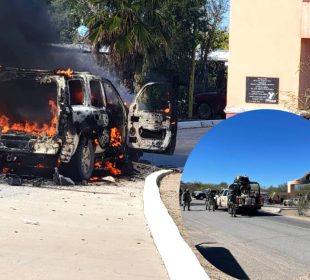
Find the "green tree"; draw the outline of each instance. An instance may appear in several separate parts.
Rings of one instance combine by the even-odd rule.
[[[81,24],[85,23],[88,18],[97,11],[96,6],[92,4],[89,0],[49,0],[49,10],[51,17],[53,23],[60,35],[60,43],[70,43],[77,42],[82,38],[78,38],[77,29]]]
[[[178,78],[179,83],[186,87],[179,97],[179,115],[192,117],[193,107],[193,96],[197,89],[204,88],[200,85],[204,80],[207,73],[205,65],[208,54],[214,48],[228,48],[228,33],[220,29],[220,24],[227,9],[228,5],[228,0],[168,0],[162,9],[163,13],[171,20],[172,33],[171,44],[172,48],[166,59],[165,64],[159,66],[149,72],[153,71],[165,77],[173,76]],[[183,108],[187,108],[186,112]]]
[[[194,92],[205,90],[208,84],[214,84],[214,78],[210,78],[217,71],[217,67],[209,67],[206,62],[209,52],[217,48],[227,48],[228,42],[228,33],[220,28],[220,24],[227,7],[228,0],[96,0],[48,0],[52,18],[61,35],[61,41],[70,43],[79,41],[76,30],[82,22],[87,22],[90,29],[90,34],[89,38],[96,52],[102,46],[109,46],[112,54],[104,60],[102,66],[109,62],[109,68],[116,70],[124,84],[132,89],[134,82],[139,85],[151,80],[165,80],[169,82],[178,81],[180,87],[178,99],[179,114],[181,117],[192,116],[193,107],[192,103]]]
[[[98,11],[89,19],[88,24],[90,31],[89,39],[97,52],[101,46],[109,46],[111,54],[112,61],[121,74],[126,86],[132,89],[135,75],[141,73],[143,68],[143,64],[155,65],[161,62],[169,50],[169,26],[166,19],[160,11],[163,1],[157,0],[150,1],[144,0],[137,1],[129,0],[110,1],[108,0],[94,0],[93,2],[97,5]]]

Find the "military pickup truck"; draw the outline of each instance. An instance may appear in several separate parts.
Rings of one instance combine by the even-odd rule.
[[[256,182],[250,181],[248,177],[244,176],[237,176],[233,184],[230,185],[229,188],[222,190],[216,197],[216,209],[220,208],[224,209],[228,209],[232,201],[237,211],[242,211],[249,214],[253,214],[262,207],[262,203],[260,193],[260,185]],[[230,200],[233,198],[233,201]]]
[[[76,181],[87,180],[92,176],[95,165],[102,165],[105,159],[113,156],[121,158],[125,157],[133,151],[144,151],[156,153],[173,154],[175,146],[177,129],[176,115],[173,92],[170,85],[163,83],[150,83],[145,85],[135,97],[129,108],[125,106],[119,94],[111,82],[107,79],[84,72],[75,72],[70,69],[65,70],[47,71],[0,67],[0,168],[12,171],[25,172],[27,167],[53,167],[57,166]]]

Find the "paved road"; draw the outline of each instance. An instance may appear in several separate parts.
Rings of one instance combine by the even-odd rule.
[[[239,215],[235,218],[230,217],[226,211],[220,210],[213,212],[206,212],[204,206],[201,201],[195,200],[193,202],[192,211],[188,211],[182,212],[185,225],[192,239],[203,256],[220,269],[226,273],[239,279],[295,279],[307,275],[306,279],[310,279],[310,221],[275,215],[260,212],[257,216],[243,216]]]
[[[131,181],[120,179],[116,185],[94,183],[87,186],[61,187],[47,186],[40,188],[34,188],[30,186],[15,187],[0,183],[0,279],[22,280],[57,280],[106,279],[119,280],[123,279],[136,280],[168,279],[167,273],[146,225],[143,209],[143,196],[144,180]]]
[[[183,167],[185,165],[187,158],[192,150],[199,140],[210,128],[196,128],[194,129],[183,129],[178,131],[177,141],[176,148],[174,155],[170,156],[166,155],[153,154],[149,153],[145,153],[142,159],[150,161],[154,165],[160,166]]]

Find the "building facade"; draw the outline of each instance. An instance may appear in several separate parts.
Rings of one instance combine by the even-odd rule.
[[[310,104],[310,0],[231,0],[230,29],[230,44],[229,57],[227,102],[226,113],[227,117],[249,110],[260,109],[280,109],[306,115]]]

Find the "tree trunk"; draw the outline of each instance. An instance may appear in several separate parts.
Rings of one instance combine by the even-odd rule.
[[[190,120],[193,116],[193,100],[195,85],[196,59],[195,57],[196,53],[196,43],[193,47],[192,54],[192,59],[190,77],[189,86],[188,105],[188,117]]]

